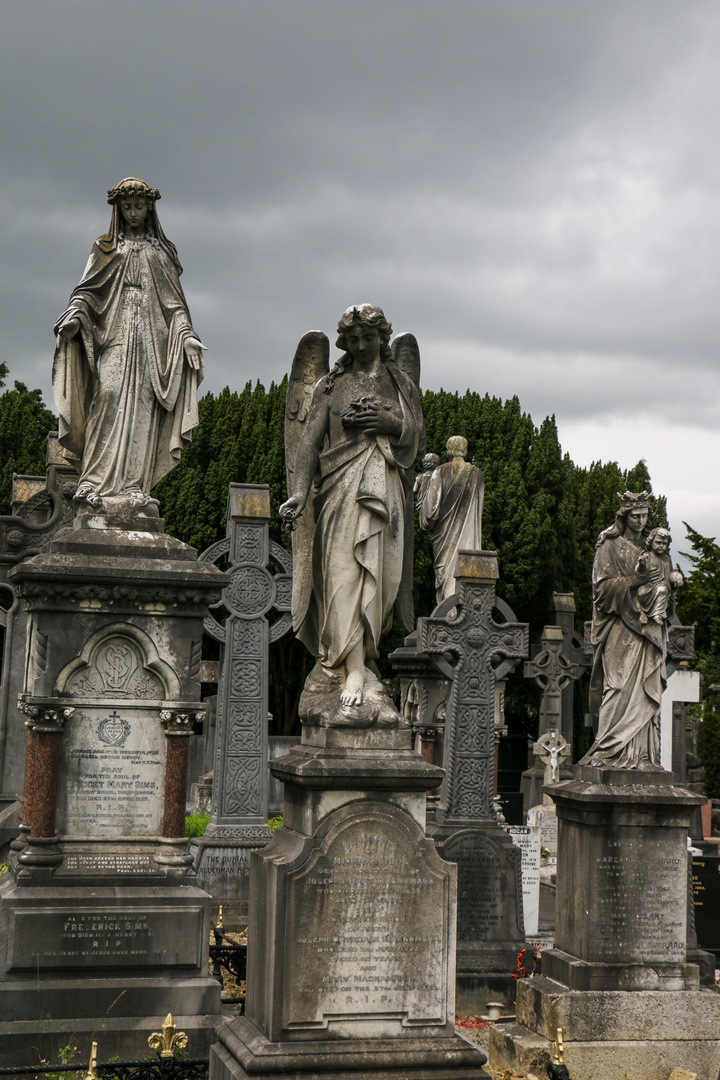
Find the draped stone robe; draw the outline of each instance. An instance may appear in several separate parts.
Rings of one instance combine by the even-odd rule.
[[[103,236],[93,247],[83,278],[71,295],[69,306],[55,325],[55,334],[72,319],[79,319],[81,332],[57,347],[53,367],[53,389],[59,416],[59,440],[70,457],[80,461],[81,484],[86,483],[102,497],[136,490],[146,494],[179,460],[180,454],[198,423],[197,388],[202,376],[186,362],[184,344],[195,336],[179,278],[181,271],[173,246],[162,237],[132,238]]]

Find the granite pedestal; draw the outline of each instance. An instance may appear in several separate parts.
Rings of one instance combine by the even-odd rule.
[[[716,1080],[720,1066],[720,996],[699,987],[698,966],[688,961],[688,867],[686,843],[689,819],[700,797],[672,785],[671,773],[597,769],[575,766],[575,779],[553,786],[559,829],[555,948],[543,955],[543,977],[517,983],[517,1024],[496,1029],[490,1034],[492,1067],[526,1068],[540,1073],[549,1060],[556,1028],[562,1026],[566,1061],[572,1080],[665,1080],[674,1066],[690,1067],[704,1080]]]
[[[305,727],[303,745],[271,764],[271,772],[285,784],[284,825],[266,848],[252,853],[246,1015],[221,1027],[211,1053],[210,1080],[235,1080],[260,1075],[269,1078],[364,1077],[436,1080],[488,1077],[481,1067],[485,1056],[454,1032],[454,996],[456,905],[456,867],[442,860],[424,831],[426,791],[440,784],[443,772],[412,752],[410,730],[348,730]]]
[[[220,987],[208,972],[210,897],[197,887],[184,833],[188,747],[194,724],[202,718],[199,675],[202,623],[208,604],[218,598],[227,578],[214,567],[199,564],[192,549],[165,535],[158,516],[128,508],[116,519],[93,513],[79,516],[71,533],[13,569],[10,576],[28,610],[29,625],[25,683],[20,705],[28,731],[23,834],[13,845],[11,873],[0,889],[0,1042],[5,1064],[26,1060],[34,1039],[51,1036],[56,1047],[74,1035],[83,1056],[93,1031],[101,1034],[103,1055],[138,1056],[146,1052],[149,1030],[170,1011],[184,1023],[196,1054],[208,1048],[211,1025],[206,1017],[220,1018]]]

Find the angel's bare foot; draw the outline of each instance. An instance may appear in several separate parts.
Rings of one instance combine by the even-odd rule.
[[[341,702],[343,706],[357,706],[362,704],[363,700],[364,672],[353,671],[348,674],[344,688],[340,696]]]

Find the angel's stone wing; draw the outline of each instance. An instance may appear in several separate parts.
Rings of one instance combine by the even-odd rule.
[[[322,331],[312,331],[305,334],[298,344],[291,368],[286,400],[285,429],[286,470],[288,495],[294,493],[295,460],[298,446],[309,410],[315,385],[329,370],[329,340]],[[292,534],[293,558],[294,562],[292,610],[294,628],[298,628],[307,610],[312,584],[312,545],[315,528],[313,496],[312,492]]]
[[[421,367],[419,349],[417,341],[414,335],[406,332],[395,337],[391,346],[391,359],[419,388]]]

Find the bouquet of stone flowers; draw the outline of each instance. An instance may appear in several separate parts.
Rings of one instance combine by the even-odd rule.
[[[382,403],[375,396],[370,394],[352,400],[340,416],[344,427],[353,427],[357,419],[360,414],[367,411],[368,407],[372,405],[382,407]]]

